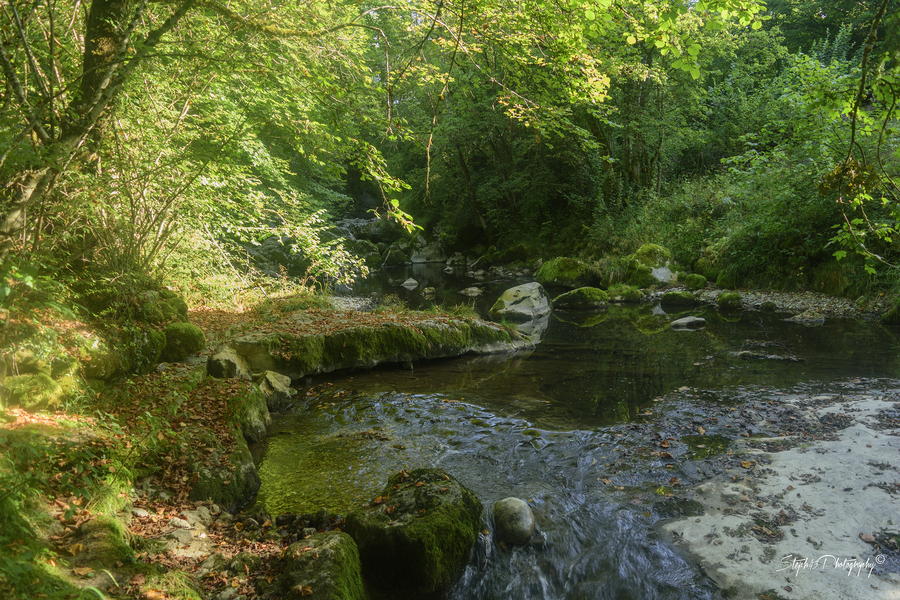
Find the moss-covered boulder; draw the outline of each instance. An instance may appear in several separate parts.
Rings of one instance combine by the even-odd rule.
[[[419,469],[408,472],[403,471],[391,477],[383,491],[367,505],[346,515],[344,530],[357,542],[366,580],[380,588],[415,596],[437,596],[449,589],[463,571],[481,526],[482,504],[474,493],[439,469]]]
[[[205,333],[198,327],[190,323],[180,322],[176,322],[168,325],[165,330],[166,344],[162,354],[162,358],[167,361],[181,361],[189,355],[196,353],[204,349],[206,342]]]
[[[550,300],[544,288],[536,281],[511,288],[503,292],[489,311],[491,318],[497,320],[506,319],[517,322],[525,322],[540,318],[550,313]]]
[[[387,267],[400,266],[411,264],[411,260],[408,254],[395,245],[387,249],[381,257],[381,266]]]
[[[310,596],[324,600],[366,600],[368,596],[362,576],[360,557],[356,544],[350,536],[342,532],[330,531],[315,534],[301,542],[294,543],[286,549],[281,560],[284,566],[282,572],[273,589],[265,593],[266,598],[292,599]]]
[[[188,308],[186,302],[175,292],[167,290],[147,291],[139,295],[136,315],[138,319],[151,324],[160,324],[171,321],[186,321]]]
[[[698,302],[694,295],[687,291],[669,291],[663,295],[660,302],[661,306],[666,307],[691,306],[697,304]]]
[[[293,402],[294,397],[297,393],[297,390],[291,388],[291,379],[274,371],[266,371],[257,377],[256,381],[259,386],[260,390],[266,399],[266,403],[270,412],[278,412],[287,409]]]
[[[271,418],[265,397],[257,384],[246,384],[242,391],[234,393],[234,388],[224,381],[219,383],[224,387],[231,387],[232,392],[229,396],[229,411],[234,421],[241,429],[244,438],[250,443],[259,442],[265,435],[268,427],[271,423]]]
[[[584,287],[562,294],[553,300],[553,307],[559,309],[582,309],[601,308],[607,306],[609,298],[607,292],[598,288],[588,287]]]
[[[39,410],[58,406],[63,394],[63,388],[45,372],[5,377],[1,390],[3,397],[3,405],[7,407],[19,406],[28,410]]]
[[[119,350],[122,363],[122,371],[129,374],[146,374],[159,362],[167,341],[164,333],[153,328],[136,324],[132,324],[125,327],[119,332],[120,346]]]
[[[213,431],[198,429],[194,437],[197,447],[212,448],[210,452],[189,465],[196,479],[192,485],[189,494],[189,499],[193,501],[210,501],[224,508],[230,512],[243,505],[257,492],[261,483],[257,469],[242,431],[240,427],[233,427],[228,440],[219,439]]]
[[[743,303],[740,294],[736,292],[721,292],[717,298],[717,307],[723,310],[743,310]]]
[[[708,286],[708,280],[702,275],[695,273],[687,275],[684,279],[684,284],[687,289],[692,291],[704,288]]]
[[[105,340],[96,334],[85,335],[75,334],[77,356],[81,365],[81,369],[85,378],[103,381],[109,380],[123,366],[120,352]]]
[[[619,284],[609,289],[608,294],[610,301],[628,303],[636,303],[643,302],[646,298],[645,294],[635,287],[627,284]]]
[[[565,287],[574,289],[584,287],[599,286],[603,280],[603,275],[599,268],[579,260],[565,257],[558,257],[543,263],[535,275],[535,279],[541,284],[545,286]]]
[[[644,244],[632,255],[632,259],[641,264],[654,268],[666,266],[672,259],[672,254],[668,249],[656,244]]]
[[[897,301],[891,309],[884,313],[881,317],[882,323],[892,325],[900,325],[900,301]]]

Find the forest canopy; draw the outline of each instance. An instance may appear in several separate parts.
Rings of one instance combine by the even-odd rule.
[[[0,56],[5,82],[0,110],[0,269],[10,281],[29,273],[94,282],[157,276],[183,280],[245,274],[246,247],[278,234],[307,256],[310,272],[338,282],[352,279],[359,262],[323,228],[333,219],[359,213],[361,198],[374,198],[377,210],[456,249],[490,246],[497,256],[525,244],[527,253],[582,254],[593,259],[631,251],[642,242],[665,240],[681,263],[731,284],[821,286],[819,270],[862,257],[836,279],[848,286],[857,272],[893,273],[896,220],[898,2],[706,1],[673,2],[415,1],[398,4],[311,1],[302,3],[37,0],[3,4]]]

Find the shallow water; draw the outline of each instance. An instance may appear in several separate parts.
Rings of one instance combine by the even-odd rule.
[[[507,496],[518,496],[532,503],[540,533],[534,546],[512,550],[496,547],[489,534],[480,540],[470,565],[451,598],[716,598],[718,594],[699,571],[654,529],[661,519],[673,516],[669,470],[639,450],[648,441],[629,431],[627,423],[663,420],[673,397],[690,398],[689,409],[700,415],[723,406],[776,397],[780,390],[820,394],[853,377],[895,378],[900,370],[897,333],[874,322],[829,319],[824,326],[811,328],[781,320],[788,315],[751,312],[721,315],[708,307],[667,315],[657,307],[613,307],[602,313],[558,313],[549,319],[538,348],[526,353],[416,363],[411,369],[385,368],[306,379],[294,408],[278,417],[268,439],[255,449],[263,484],[258,500],[273,514],[311,512],[321,507],[343,514],[379,493],[390,474],[404,468],[441,467],[475,491],[487,508],[485,528],[490,530],[490,505]],[[707,328],[697,332],[670,331],[668,322],[687,313],[705,317]],[[489,304],[510,282],[487,285],[483,303]],[[452,298],[454,284],[436,276],[445,298]]]

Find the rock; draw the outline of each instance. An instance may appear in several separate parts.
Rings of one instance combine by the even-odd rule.
[[[414,244],[414,247],[411,252],[411,260],[414,264],[423,263],[446,262],[447,258],[440,241],[426,242],[423,238],[419,237]]]
[[[214,449],[201,457],[197,455],[195,462],[189,464],[188,468],[197,475],[197,480],[191,487],[188,498],[193,501],[211,501],[231,512],[245,503],[259,489],[260,481],[259,474],[241,430],[235,427],[231,432],[235,447],[229,449],[222,446],[222,442],[212,431],[200,430],[195,434],[195,443]]]
[[[657,282],[666,284],[673,283],[677,280],[677,275],[672,269],[673,264],[671,251],[656,244],[643,244],[630,258],[629,272],[626,276],[627,281],[639,287],[647,287]]]
[[[766,312],[773,312],[777,310],[777,304],[772,301],[764,301],[759,305],[759,310]]]
[[[382,256],[381,266],[386,267],[401,266],[409,264],[411,261],[405,252],[395,247],[390,247]]]
[[[46,373],[33,373],[30,374],[6,377],[0,390],[1,405],[8,407],[20,406],[25,409],[31,411],[39,410],[51,407],[56,408],[59,404],[63,394],[62,387]]]
[[[283,559],[284,565],[282,572],[273,589],[265,594],[265,598],[299,598],[306,595],[327,600],[367,600],[368,596],[363,580],[359,553],[356,545],[349,535],[339,532],[323,532],[290,546],[285,550]]]
[[[435,297],[436,291],[434,287],[427,287],[422,289],[421,293],[426,299],[430,299]]]
[[[524,545],[531,539],[535,528],[535,519],[531,509],[525,501],[514,497],[509,497],[494,503],[493,514],[496,535],[501,540],[510,545]]]
[[[409,472],[403,471],[391,477],[383,491],[368,506],[352,511],[345,519],[345,531],[357,542],[366,580],[383,589],[403,591],[407,596],[442,594],[450,588],[465,568],[481,525],[482,504],[474,493],[439,469],[420,469]]]
[[[195,510],[187,510],[183,511],[185,518],[190,525],[193,526],[199,525],[208,526],[212,523],[213,517],[210,511],[206,506],[201,505]]]
[[[483,294],[483,290],[480,288],[472,286],[459,291],[460,294],[465,295],[471,297],[475,297],[479,296]]]
[[[162,358],[167,361],[181,361],[189,355],[197,353],[204,349],[206,343],[206,339],[202,330],[198,327],[190,323],[180,322],[176,322],[168,325],[165,330],[166,342],[163,352]]]
[[[716,302],[719,308],[725,310],[743,310],[743,303],[740,294],[736,292],[723,292],[718,295]]]
[[[819,326],[824,324],[825,320],[825,317],[819,313],[811,309],[810,309],[798,314],[784,320],[790,322],[799,323],[809,327]]]
[[[408,278],[400,285],[403,287],[410,290],[417,288],[419,284],[416,280],[412,278]]]
[[[234,378],[252,380],[251,371],[246,361],[234,348],[227,346],[222,346],[212,355],[207,359],[207,370],[210,376],[223,379]]]
[[[670,326],[672,330],[696,330],[704,328],[706,323],[706,320],[702,318],[693,316],[683,317],[672,322]]]
[[[169,290],[147,291],[138,296],[136,314],[139,319],[151,324],[160,324],[171,320],[182,321],[187,321],[187,303],[175,293]]]
[[[507,318],[514,321],[523,322],[537,319],[550,313],[550,303],[548,295],[542,286],[537,281],[511,288],[505,291],[490,309],[490,317],[496,320]]]
[[[554,286],[571,288],[575,289],[583,287],[596,286],[602,282],[602,273],[597,267],[576,259],[564,257],[558,257],[542,264],[540,268],[535,275],[537,282],[546,286]]]
[[[690,306],[698,303],[694,295],[687,291],[668,291],[662,297],[660,303],[661,306]]]
[[[239,424],[244,439],[251,444],[260,441],[265,435],[268,427],[271,423],[271,416],[269,412],[266,399],[257,384],[248,384],[246,389],[238,393],[233,393],[229,398],[229,407],[233,421]]]
[[[209,556],[200,564],[196,573],[197,577],[202,577],[208,573],[214,572],[217,573],[225,570],[228,560],[222,553],[214,553]]]
[[[534,344],[539,343],[544,333],[549,326],[550,318],[549,314],[530,321],[518,323],[515,326],[516,331],[529,338]]]
[[[611,301],[625,303],[637,303],[642,302],[646,299],[646,295],[638,289],[633,286],[624,284],[618,284],[608,290],[608,294]]]
[[[266,403],[270,412],[278,412],[286,409],[292,404],[293,398],[297,393],[296,389],[291,388],[291,378],[272,371],[265,371],[256,380],[262,393],[266,399]]]
[[[684,280],[685,287],[690,291],[693,291],[704,288],[708,286],[708,280],[702,275],[694,273],[686,276]]]
[[[178,517],[174,517],[169,520],[169,525],[176,528],[187,529],[192,528],[191,524],[186,520]]]
[[[601,308],[608,305],[608,293],[601,289],[592,287],[582,287],[558,296],[553,301],[553,307],[556,309],[578,309]]]
[[[467,260],[465,256],[459,252],[455,252],[446,262],[447,267],[459,267],[467,265]]]
[[[180,545],[185,545],[190,544],[193,538],[193,534],[189,531],[185,529],[176,529],[168,533],[165,537],[173,540]]]

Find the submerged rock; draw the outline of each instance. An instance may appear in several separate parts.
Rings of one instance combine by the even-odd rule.
[[[366,506],[353,511],[345,519],[345,530],[356,542],[367,581],[382,589],[402,590],[408,595],[439,595],[450,588],[465,568],[480,528],[482,505],[474,493],[440,469],[420,469],[408,472],[403,471],[391,477],[383,491]]]
[[[495,529],[497,537],[504,542],[511,545],[524,545],[530,540],[534,532],[535,526],[534,514],[526,502],[518,498],[508,497],[495,503],[493,508]]]
[[[505,291],[491,308],[490,316],[497,320],[505,318],[515,321],[522,322],[530,321],[544,316],[550,313],[550,303],[548,295],[542,286],[537,281],[511,288]]]
[[[681,318],[674,321],[670,325],[673,330],[696,330],[704,328],[706,324],[706,320],[700,317],[690,316]]]

